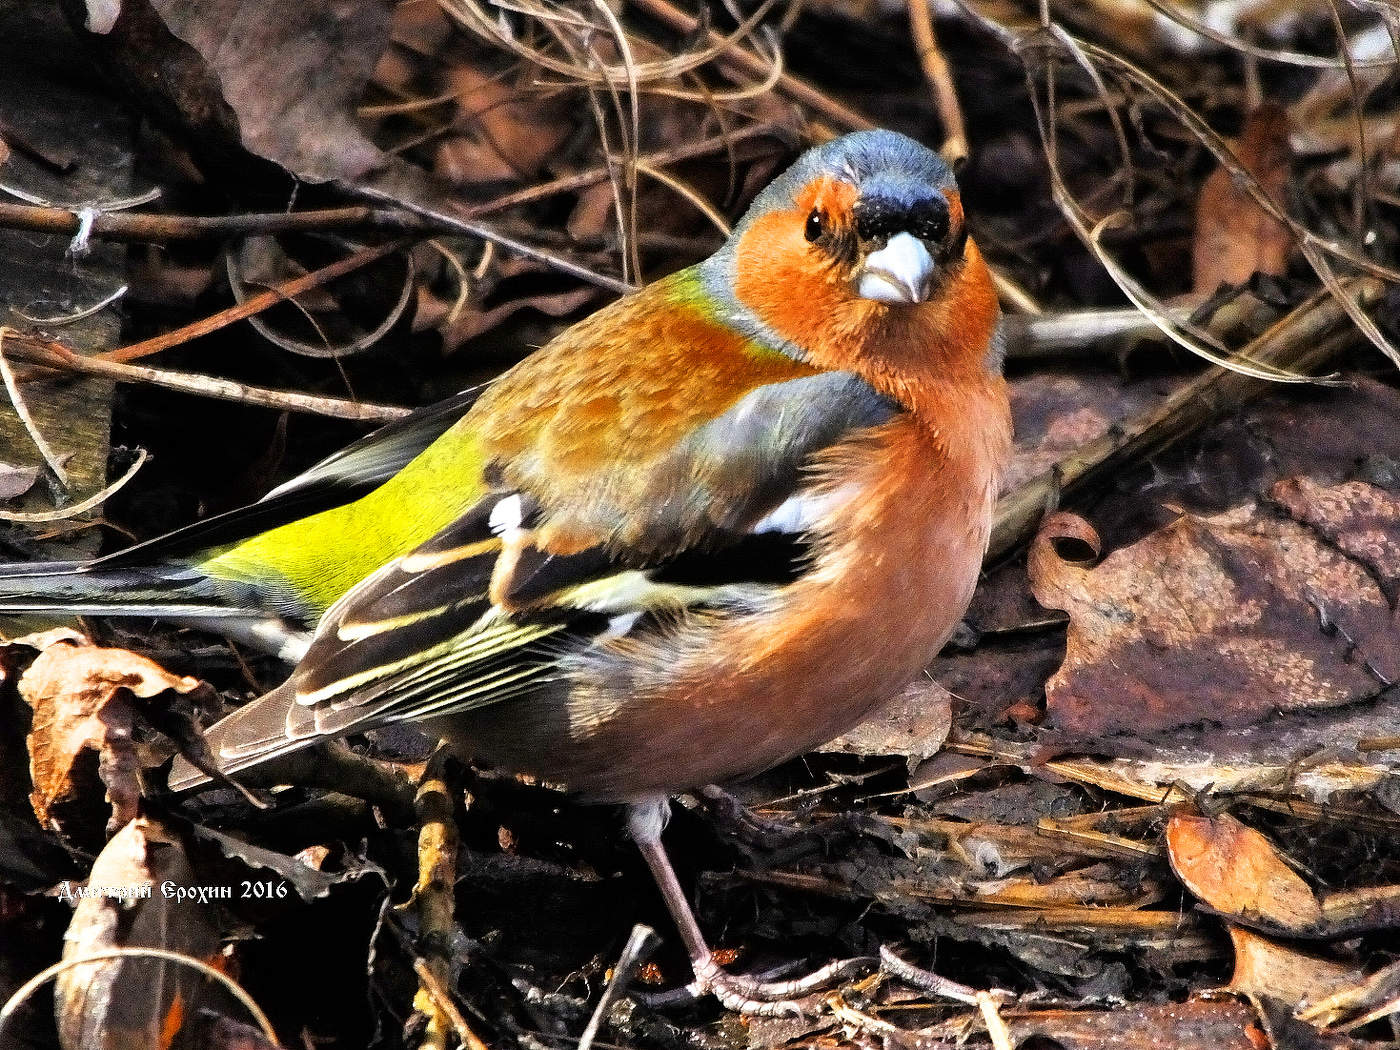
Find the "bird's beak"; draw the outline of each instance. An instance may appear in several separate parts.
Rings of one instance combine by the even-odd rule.
[[[857,292],[860,297],[888,304],[913,304],[925,301],[929,296],[935,265],[933,256],[923,242],[908,232],[900,232],[891,237],[885,247],[868,255],[857,277]]]

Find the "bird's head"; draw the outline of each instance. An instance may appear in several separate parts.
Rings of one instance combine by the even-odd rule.
[[[887,131],[866,131],[845,136],[808,151],[757,197],[720,254],[737,300],[769,328],[822,364],[847,366],[841,357],[864,352],[872,341],[907,333],[924,348],[935,334],[969,357],[985,358],[998,312],[986,265],[967,234],[960,197],[952,174],[938,155],[905,136]]]

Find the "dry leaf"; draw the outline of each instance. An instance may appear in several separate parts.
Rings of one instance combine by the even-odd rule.
[[[940,751],[952,726],[952,697],[941,685],[921,677],[853,730],[820,748],[821,751],[872,756],[900,755],[907,758],[911,769]]]
[[[1355,968],[1301,951],[1245,928],[1231,925],[1229,930],[1235,954],[1234,972],[1229,986],[1231,990],[1254,997],[1265,996],[1282,1002],[1293,1008],[1305,1000],[1314,1001],[1339,989],[1355,984],[1360,975]]]
[[[213,922],[216,912],[208,900],[200,900],[201,887],[176,836],[151,818],[137,818],[118,831],[98,857],[85,884],[59,884],[59,896],[77,898],[77,904],[64,939],[64,959],[125,947],[152,947],[173,950],[211,964],[218,962],[219,934]],[[164,959],[136,958],[75,966],[59,977],[54,994],[61,1041],[66,1050],[117,1050],[168,1047],[184,1023],[202,1005],[223,1001],[223,995],[211,992],[207,978],[192,969]]]
[[[53,806],[74,794],[73,768],[83,750],[99,751],[99,771],[113,809],[109,831],[136,817],[136,806],[140,793],[132,731],[134,719],[132,697],[149,698],[169,689],[186,694],[200,685],[197,679],[173,675],[146,658],[125,650],[69,644],[65,641],[47,646],[19,680],[19,692],[35,712],[28,740],[32,785],[31,803],[41,824],[55,828],[50,816]]]
[[[445,74],[448,87],[457,94],[459,111],[455,123],[467,136],[453,148],[453,182],[469,184],[537,175],[558,159],[559,152],[574,130],[568,95],[544,92],[466,65],[456,65]]]
[[[1055,514],[1042,529],[1030,552],[1029,571],[1037,601],[1070,614],[1065,661],[1046,686],[1048,724],[1079,741],[1127,731],[1138,737],[1200,722],[1230,727],[1252,724],[1277,712],[1338,706],[1373,697],[1400,675],[1400,639],[1394,611],[1371,569],[1308,528],[1255,504],[1210,517],[1187,515],[1090,569],[1061,560],[1054,543],[1066,537],[1098,545],[1090,527],[1070,514]],[[1327,490],[1370,523],[1375,487],[1356,482],[1356,488]]]
[[[202,56],[221,88],[223,99],[236,114],[241,143],[251,152],[274,161],[300,176],[313,181],[359,177],[382,162],[381,151],[364,136],[352,114],[388,38],[389,5],[374,2],[348,4],[319,0],[288,4],[249,4],[239,0],[210,0],[196,5],[180,0],[150,0],[168,29]]]
[[[1262,922],[1266,927],[1297,933],[1312,933],[1322,925],[1322,910],[1310,887],[1285,864],[1266,837],[1227,814],[1216,817],[1203,817],[1177,813],[1167,824],[1166,838],[1171,866],[1190,892],[1218,912],[1254,926]]]
[[[7,463],[0,463],[0,500],[10,500],[22,495],[34,485],[41,472],[40,466],[18,466]]]
[[[1256,272],[1272,275],[1284,275],[1293,240],[1289,228],[1263,210],[1223,166],[1211,174],[1203,184],[1197,204],[1195,240],[1193,246],[1193,285],[1197,292],[1211,294],[1222,284],[1238,285],[1246,281]],[[1289,126],[1287,112],[1278,105],[1266,104],[1251,112],[1234,149],[1243,167],[1257,179],[1263,192],[1277,203],[1283,202],[1291,158],[1288,144]]]
[[[1305,478],[1291,478],[1279,482],[1270,489],[1267,498],[1300,523],[1310,527],[1329,543],[1367,567],[1381,583],[1390,601],[1394,604],[1400,591],[1400,498],[1378,486],[1359,481],[1348,482],[1337,486],[1326,486]]]

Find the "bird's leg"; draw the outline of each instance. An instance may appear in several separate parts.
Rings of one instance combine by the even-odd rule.
[[[802,1015],[802,1006],[793,1000],[830,984],[850,971],[867,966],[870,960],[854,959],[835,962],[804,977],[785,981],[767,982],[727,973],[716,961],[700,930],[698,923],[678,880],[661,840],[670,802],[660,799],[629,805],[628,810],[628,829],[649,867],[691,959],[697,993],[712,993],[724,1007],[740,1012],[767,1016]]]

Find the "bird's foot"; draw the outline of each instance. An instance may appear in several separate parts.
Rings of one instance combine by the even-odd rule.
[[[876,959],[862,957],[836,961],[804,976],[782,980],[767,980],[756,977],[732,974],[722,968],[712,956],[694,962],[695,980],[675,993],[665,993],[649,998],[651,1005],[668,1005],[712,995],[727,1009],[744,1014],[771,1017],[801,1017],[813,1013],[818,1005],[809,1000],[812,995],[861,970],[870,970],[878,964]]]
[[[968,1005],[981,1006],[986,1002],[1001,1004],[1013,1001],[1016,997],[1014,993],[998,988],[982,991],[960,983],[905,961],[886,946],[881,945],[879,963],[881,972],[937,997],[951,999]]]

